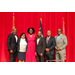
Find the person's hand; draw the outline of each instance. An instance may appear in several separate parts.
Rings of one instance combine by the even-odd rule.
[[[56,51],[58,48],[59,47],[55,47]]]
[[[43,56],[43,53],[41,53],[40,56]]]
[[[47,53],[48,52],[51,51],[47,48],[45,49]]]
[[[35,51],[35,56],[37,56],[37,53]]]
[[[13,53],[13,50],[10,50],[10,53]]]
[[[60,50],[59,46],[57,49],[58,50]]]

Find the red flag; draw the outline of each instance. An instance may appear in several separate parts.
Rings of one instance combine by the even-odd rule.
[[[64,17],[63,20],[63,25],[62,30],[62,34],[65,35],[65,26]],[[65,59],[64,59],[66,62],[66,52],[65,55]]]
[[[15,21],[14,12],[13,15],[13,21],[12,26],[12,30],[15,28]],[[14,31],[10,32],[12,33]]]
[[[65,26],[64,17],[63,19],[63,23],[62,34],[65,35]]]
[[[12,29],[16,28],[15,27],[15,21],[14,12],[13,15],[13,24]]]
[[[13,12],[13,20],[12,29],[16,28],[15,27],[15,17]],[[17,57],[16,59],[16,63],[18,61]]]

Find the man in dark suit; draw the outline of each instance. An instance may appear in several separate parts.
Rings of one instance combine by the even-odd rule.
[[[17,53],[17,42],[18,38],[16,34],[17,33],[17,29],[15,28],[14,28],[12,33],[8,35],[7,40],[7,45],[9,53],[10,58],[10,62],[15,62]]]
[[[53,60],[54,58],[54,50],[56,42],[55,44],[55,37],[54,39],[51,35],[51,31],[49,29],[47,32],[47,37],[45,37],[45,42],[46,40],[45,44],[46,42],[45,54],[45,58],[46,62],[48,60]]]
[[[39,31],[38,34],[38,36],[35,43],[35,55],[37,58],[37,62],[41,62],[39,61],[44,62],[44,56],[45,46],[45,42],[44,38],[41,37],[41,31]]]

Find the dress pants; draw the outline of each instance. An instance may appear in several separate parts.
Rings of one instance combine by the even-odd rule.
[[[44,55],[42,56],[41,57],[38,53],[37,56],[37,62],[44,62]]]
[[[61,51],[57,51],[56,54],[56,59],[58,63],[60,59],[63,63],[65,58],[65,53],[64,53]]]
[[[15,62],[16,61],[17,51],[13,53],[10,53],[9,51],[10,61],[11,62]]]
[[[54,60],[54,54],[46,53],[45,54],[45,61],[50,60]]]

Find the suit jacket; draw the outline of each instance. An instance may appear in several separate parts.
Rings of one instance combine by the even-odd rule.
[[[45,51],[45,54],[49,54],[48,53],[52,55],[54,55],[54,50],[56,42],[55,43],[55,38],[51,36],[49,39],[48,44],[46,42],[47,37],[45,37],[46,48],[49,48],[50,51],[48,52]]]
[[[19,52],[20,48],[20,38],[18,38],[17,47],[17,52]],[[26,50],[27,52],[27,48],[26,46]],[[26,41],[27,43],[27,40]]]
[[[45,48],[45,42],[44,38],[41,37],[37,46],[37,39],[36,37],[35,44],[35,52],[39,54],[39,56],[41,52],[42,53],[44,54]]]
[[[12,33],[13,34],[9,34],[7,38],[7,43],[8,51],[13,50],[13,52],[15,52],[17,47],[16,39],[14,34]]]
[[[59,35],[55,36],[56,44],[55,48],[56,47],[58,47],[62,50],[58,50],[61,51],[64,53],[66,52],[65,48],[67,45],[67,39],[65,35],[61,34],[60,33],[60,37],[57,43],[57,36]],[[57,49],[56,52],[58,52]]]

